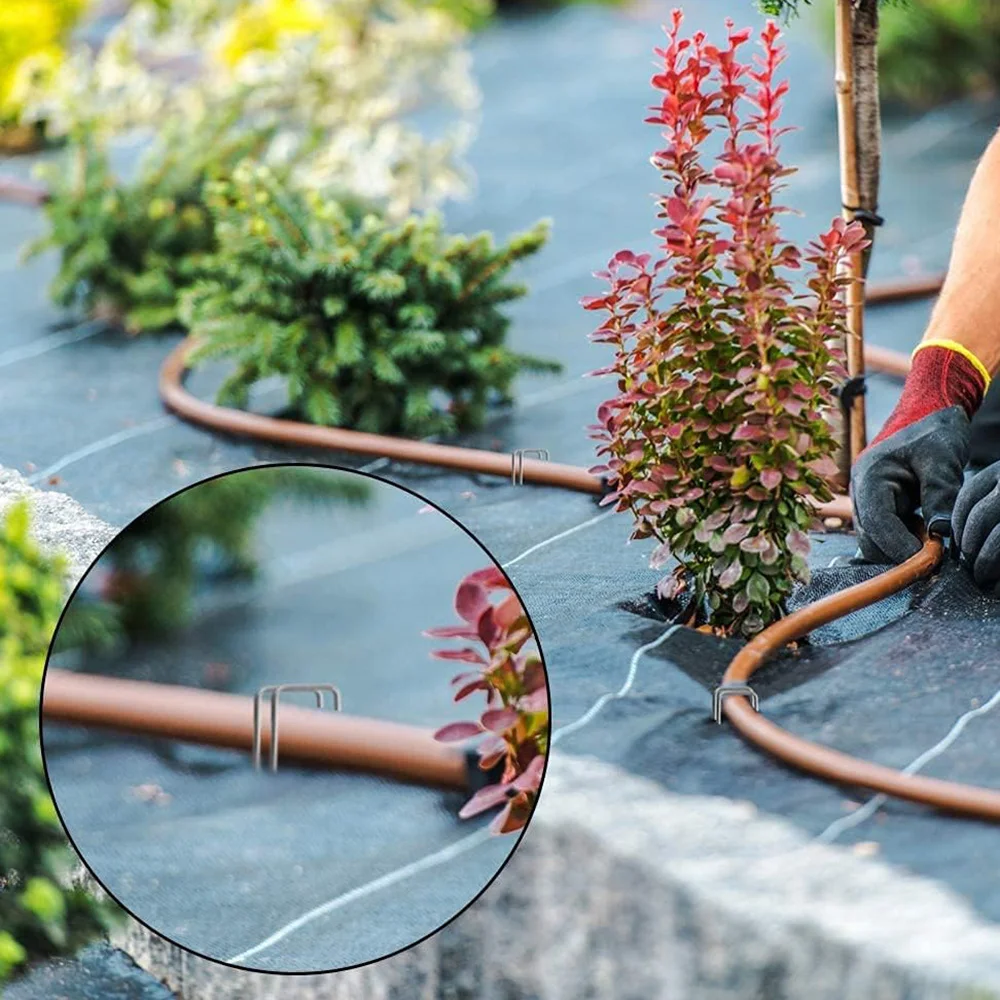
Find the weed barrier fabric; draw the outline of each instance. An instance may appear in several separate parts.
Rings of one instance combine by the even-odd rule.
[[[839,788],[790,769],[744,742],[731,727],[711,720],[711,694],[740,644],[669,623],[652,593],[658,574],[647,569],[648,543],[627,544],[628,517],[612,516],[548,547],[545,560],[525,560],[510,571],[533,614],[552,680],[553,716],[557,750],[599,757],[681,793],[720,795],[753,802],[760,809],[789,819],[811,835],[849,845],[948,884],[988,919],[1000,921],[1000,876],[994,863],[997,838],[996,825],[949,817],[925,808],[890,799],[874,816],[841,830],[829,828],[836,821],[848,822],[873,795],[863,790]],[[959,567],[949,560],[939,574],[874,607],[821,629],[812,642],[782,656],[753,679],[765,716],[798,736],[892,767],[903,768],[942,741],[966,712],[987,705],[1000,688],[1000,598],[980,593]],[[1000,707],[966,721],[954,743],[920,769],[929,776],[1000,788],[997,729]],[[815,599],[870,577],[877,568],[847,565],[856,550],[852,535],[814,536],[814,582],[795,599]],[[636,658],[637,650],[659,640],[660,644]]]
[[[359,773],[330,772],[280,765],[277,774],[253,770],[249,754],[43,722],[43,746],[56,804],[80,853],[97,876],[129,910],[161,934],[201,954],[224,960],[238,958],[295,920],[305,920],[284,937],[235,963],[264,971],[321,972],[372,960],[413,944],[459,913],[489,883],[516,845],[518,835],[494,836],[486,831],[491,815],[463,822],[457,814],[469,795],[409,785]],[[448,683],[455,666],[428,657],[439,642],[420,635],[423,629],[453,622],[453,592],[464,575],[489,563],[481,548],[440,513],[418,513],[422,501],[392,486],[376,484],[376,496],[368,509],[274,503],[257,530],[261,577],[255,582],[202,580],[198,618],[166,643],[141,643],[108,657],[63,652],[53,657],[52,665],[163,683],[213,687],[250,695],[266,683],[335,683],[342,691],[346,712],[432,728],[473,715],[476,706],[453,705]],[[306,696],[289,695],[288,703],[309,704]]]

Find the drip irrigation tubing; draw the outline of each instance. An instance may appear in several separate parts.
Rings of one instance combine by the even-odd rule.
[[[244,749],[252,743],[251,716],[244,697],[129,681],[48,672],[43,710],[47,717]],[[514,455],[386,436],[263,416],[205,402],[185,390],[186,358],[195,344],[190,337],[173,350],[161,368],[158,390],[166,407],[186,420],[227,434],[506,477],[514,474]],[[465,756],[435,743],[428,732],[396,724],[311,712],[289,705],[282,732],[285,755],[304,761],[372,770],[430,784],[466,788],[469,782]],[[1000,822],[1000,791],[909,774],[842,753],[796,736],[764,718],[743,694],[732,693],[721,702],[724,716],[745,739],[794,768],[838,784],[864,788],[964,816]],[[723,676],[722,685],[745,685],[775,652],[818,627],[881,600],[934,572],[941,558],[942,542],[933,538],[908,562],[791,614],[760,633],[738,653]],[[608,493],[606,482],[581,468],[522,456],[518,459],[520,481],[598,495]],[[895,279],[866,286],[865,302],[873,305],[935,296],[943,286],[944,275]],[[869,370],[904,378],[911,366],[908,355],[866,344],[863,357]],[[0,199],[38,207],[49,197],[44,186],[0,176]],[[841,495],[817,508],[821,517],[852,518],[849,498]]]
[[[906,773],[851,756],[795,736],[763,717],[744,694],[732,693],[722,701],[722,710],[730,723],[748,741],[795,768],[837,784],[863,788],[934,807],[945,812],[1000,822],[1000,790],[963,784]],[[723,677],[721,687],[744,685],[764,666],[772,654],[814,629],[892,595],[933,572],[940,561],[943,549],[941,541],[930,537],[916,555],[904,563],[866,581],[829,596],[783,618],[748,642],[731,662]]]
[[[49,667],[43,683],[41,714],[47,720],[251,752],[255,728],[252,697],[194,688],[72,672]],[[464,752],[435,740],[431,730],[394,722],[288,705],[280,706],[280,758],[332,769],[359,770],[433,787],[468,791],[476,782]],[[266,725],[261,732],[262,753],[270,749],[270,732]]]
[[[518,482],[558,487],[599,496],[609,493],[606,482],[583,468],[504,452],[488,451],[318,425],[287,419],[270,417],[207,402],[192,395],[183,385],[187,370],[186,358],[196,344],[190,336],[172,351],[161,368],[159,382],[161,399],[169,410],[194,423],[232,435],[303,447],[311,447],[454,469],[465,472],[511,477],[517,469]],[[845,497],[835,497],[831,502],[816,505],[820,516],[848,521],[851,517],[850,501]]]

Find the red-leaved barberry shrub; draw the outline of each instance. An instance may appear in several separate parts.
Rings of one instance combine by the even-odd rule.
[[[454,608],[464,624],[430,629],[423,634],[433,637],[472,640],[478,645],[433,651],[432,657],[469,664],[474,668],[452,678],[456,702],[483,691],[487,705],[477,721],[450,723],[434,734],[440,741],[457,742],[479,737],[479,767],[490,772],[502,764],[501,779],[478,790],[459,812],[464,819],[504,805],[490,827],[494,833],[509,833],[524,827],[535,805],[545,766],[549,732],[549,704],[545,671],[527,613],[503,572],[492,566],[468,575],[458,586]]]
[[[808,579],[809,527],[815,519],[815,502],[831,498],[829,479],[835,472],[835,390],[845,376],[843,343],[846,331],[840,265],[847,254],[866,245],[862,225],[838,220],[803,251],[780,235],[776,196],[793,170],[780,162],[778,138],[789,130],[777,124],[787,82],[774,79],[784,55],[777,26],[770,21],[760,34],[761,53],[742,63],[738,52],[752,34],[727,22],[728,44],[722,49],[708,43],[702,32],[681,40],[682,14],[674,9],[665,48],[655,50],[660,68],[651,83],[663,95],[647,122],[660,126],[667,144],[651,157],[669,188],[657,201],[659,254],[619,252],[597,276],[609,282],[607,294],[583,299],[584,308],[607,314],[591,340],[614,346],[614,363],[592,374],[617,376],[618,395],[600,405],[592,434],[606,463],[591,470],[607,477],[613,491],[603,501],[634,513],[634,537],[660,540],[650,562],[657,569],[673,557],[679,565],[657,588],[662,597],[674,597],[690,574],[715,626],[751,635],[779,616],[795,581]],[[793,291],[788,272],[807,267],[806,290]],[[704,147],[709,139],[720,148],[711,163]]]

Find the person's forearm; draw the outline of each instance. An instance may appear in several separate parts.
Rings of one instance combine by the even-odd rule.
[[[1000,371],[1000,131],[991,141],[978,165],[967,193],[956,232],[947,277],[923,339],[952,341],[968,349],[993,375]]]

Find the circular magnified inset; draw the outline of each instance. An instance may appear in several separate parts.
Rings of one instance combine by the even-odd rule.
[[[321,466],[259,466],[200,482],[145,511],[109,544],[75,589],[55,633],[42,688],[42,745],[48,779],[63,825],[91,873],[124,908],[158,934],[202,956],[246,969],[286,973],[335,971],[380,959],[422,940],[461,912],[489,885],[518,844],[541,788],[548,742],[549,698],[541,654],[529,617],[501,568],[462,526],[425,499],[380,478]]]

